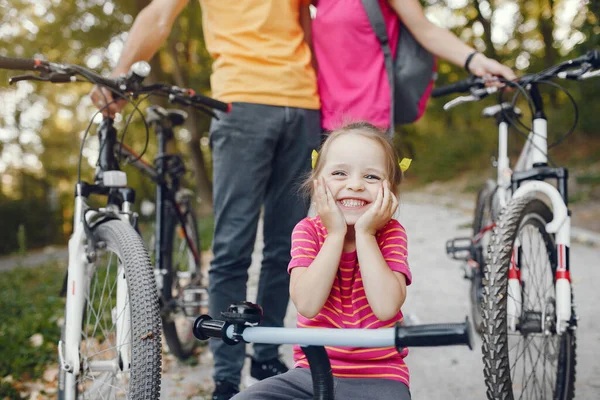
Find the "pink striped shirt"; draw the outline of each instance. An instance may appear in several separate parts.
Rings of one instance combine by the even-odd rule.
[[[304,328],[357,328],[372,329],[393,327],[395,323],[403,319],[400,309],[395,317],[386,321],[378,320],[368,303],[363,285],[356,251],[342,253],[339,268],[329,295],[321,311],[313,319],[308,319],[298,314],[297,326]],[[325,347],[331,362],[334,376],[341,377],[372,378],[382,378],[400,381],[409,386],[409,372],[403,358],[409,353],[407,347],[400,353],[393,347],[371,348]],[[309,267],[323,244],[327,233],[319,217],[304,219],[297,224],[292,234],[292,258],[288,267],[288,272],[297,267]],[[403,227],[397,220],[390,220],[376,235],[377,241],[383,256],[391,270],[403,273],[406,278],[407,285],[411,284],[412,277],[407,261],[407,238]],[[294,346],[295,367],[309,368],[308,361],[299,346]]]

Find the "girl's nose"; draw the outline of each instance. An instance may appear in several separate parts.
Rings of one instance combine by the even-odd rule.
[[[361,178],[352,178],[347,181],[347,188],[350,190],[356,191],[360,191],[364,190],[364,184]]]

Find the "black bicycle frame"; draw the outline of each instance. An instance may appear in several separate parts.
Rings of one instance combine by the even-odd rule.
[[[166,268],[170,268],[170,263],[165,263],[167,252],[165,240],[172,239],[164,237],[167,233],[165,229],[167,219],[171,216],[171,209],[183,230],[186,242],[193,255],[195,263],[200,265],[200,257],[199,250],[186,228],[186,222],[185,215],[176,199],[176,194],[180,187],[180,177],[185,171],[183,162],[178,155],[167,154],[167,144],[174,139],[173,127],[168,118],[162,118],[153,124],[158,143],[158,151],[152,166],[142,159],[128,147],[119,143],[113,144],[117,154],[128,158],[133,166],[138,169],[156,183],[156,195],[155,204],[156,208],[155,227],[155,266],[167,280],[163,286],[163,292],[171,290],[170,273]],[[179,168],[174,169],[169,165],[170,160]]]

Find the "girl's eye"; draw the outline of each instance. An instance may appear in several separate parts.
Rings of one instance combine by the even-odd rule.
[[[346,175],[344,171],[335,171],[331,173],[333,174],[331,175],[336,176],[344,176]]]
[[[379,176],[371,174],[369,174],[365,176],[366,179],[371,180],[381,180],[381,178]]]

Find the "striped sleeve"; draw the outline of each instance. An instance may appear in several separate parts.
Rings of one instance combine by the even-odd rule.
[[[399,272],[405,275],[407,287],[412,281],[412,275],[408,264],[407,237],[404,227],[396,220],[393,219],[381,230],[378,241],[383,256],[391,270]]]
[[[288,266],[288,274],[294,267],[308,267],[312,262],[318,253],[319,245],[318,234],[315,226],[311,223],[309,218],[305,218],[296,225],[292,233],[291,252],[291,260]]]

